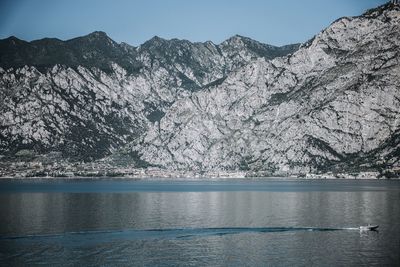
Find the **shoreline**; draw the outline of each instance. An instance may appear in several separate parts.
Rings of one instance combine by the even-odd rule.
[[[322,169],[301,167],[284,170],[272,169],[260,169],[256,170],[244,169],[183,169],[163,168],[156,166],[137,166],[129,164],[117,164],[109,161],[81,162],[72,162],[66,159],[55,159],[39,160],[38,158],[24,159],[6,158],[0,159],[0,179],[15,179],[28,178],[37,179],[41,178],[46,179],[89,179],[91,180],[104,178],[109,179],[144,179],[149,180],[153,179],[162,180],[205,180],[228,179],[297,179],[313,180],[330,179],[400,179],[400,166],[388,166],[341,168],[337,169],[327,168]]]
[[[91,180],[101,179],[150,180],[208,180],[231,179],[267,179],[286,180],[290,179],[295,180],[321,180],[342,179],[363,180],[368,179],[372,180],[385,179],[400,179],[400,170],[396,168],[389,168],[378,171],[375,169],[331,171],[321,171],[315,170],[310,172],[298,170],[299,171],[275,171],[261,170],[257,171],[245,170],[184,170],[162,169],[154,167],[140,168],[125,166],[118,166],[102,163],[78,163],[72,164],[67,162],[63,162],[48,164],[43,164],[39,162],[20,162],[20,164],[12,163],[0,165],[0,179],[77,179],[82,180],[86,179]]]
[[[261,176],[253,177],[212,177],[208,176],[198,177],[165,177],[143,176],[139,177],[127,176],[73,176],[69,177],[61,176],[54,176],[56,177],[48,176],[49,177],[43,176],[0,176],[0,181],[5,180],[86,180],[90,181],[103,180],[112,180],[121,181],[125,180],[134,181],[208,181],[239,180],[254,180],[295,181],[330,180],[400,180],[399,176],[395,178],[379,177],[374,177],[358,178],[353,176],[344,178],[342,177],[335,177],[327,176],[307,178],[306,177],[286,176],[271,176],[259,177]]]

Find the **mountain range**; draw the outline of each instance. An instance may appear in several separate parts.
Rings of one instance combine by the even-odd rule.
[[[49,38],[28,42],[12,37],[0,41],[0,145],[1,161],[14,162],[23,160],[37,161],[57,155],[70,162],[105,162],[112,165],[126,165],[138,168],[150,167],[168,170],[192,170],[196,171],[227,170],[258,171],[273,175],[285,175],[321,172],[341,172],[398,170],[400,165],[400,8],[397,4],[388,4],[369,10],[360,16],[340,18],[305,43],[278,47],[261,43],[246,37],[236,35],[217,45],[211,42],[195,43],[186,40],[154,38],[137,47],[115,42],[102,31],[65,41]]]

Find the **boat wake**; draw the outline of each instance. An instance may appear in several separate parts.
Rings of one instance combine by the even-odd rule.
[[[88,231],[68,232],[64,233],[31,235],[9,236],[0,236],[0,240],[37,239],[46,239],[53,240],[59,238],[74,240],[75,239],[80,239],[84,236],[90,239],[95,239],[99,238],[104,239],[140,239],[157,238],[155,239],[164,238],[186,238],[206,236],[217,236],[247,233],[264,233],[287,232],[303,231],[316,232],[334,231],[353,230],[360,230],[360,227],[332,228],[310,227],[222,227],[218,228],[180,228],[158,229],[140,229],[142,230],[135,229],[113,230]]]

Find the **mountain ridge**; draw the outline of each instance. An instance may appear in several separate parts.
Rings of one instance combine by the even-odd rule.
[[[189,43],[193,45],[204,45],[211,44],[218,46],[236,36],[244,39],[248,42],[254,42],[262,45],[270,49],[277,50],[284,49],[283,54],[296,50],[300,44],[293,44],[282,46],[274,46],[260,43],[247,37],[236,35],[216,45],[210,41],[202,42],[191,42],[187,40],[174,38],[170,40],[155,36],[136,47],[124,42],[118,43],[113,40],[103,31],[95,31],[86,35],[64,40],[56,38],[44,38],[30,41],[26,41],[13,36],[7,37],[9,38],[0,39],[0,67],[7,68],[14,67],[22,67],[26,65],[31,66],[39,66],[43,65],[48,67],[57,64],[72,66],[77,66],[81,63],[86,63],[84,62],[72,62],[56,56],[50,51],[46,51],[49,55],[55,59],[50,63],[44,63],[40,62],[40,56],[39,51],[35,50],[38,47],[42,49],[45,49],[49,47],[60,46],[64,49],[73,50],[67,52],[70,53],[77,52],[76,50],[82,45],[87,45],[96,42],[102,45],[110,45],[116,49],[127,50],[121,56],[133,57],[135,56],[135,51],[146,45],[161,41],[166,44],[171,45],[175,43]],[[18,50],[27,50],[26,53],[31,53],[30,58],[25,54],[26,59],[17,57],[17,59],[13,59],[7,58],[7,54],[12,54],[16,48],[12,45],[26,46],[24,47],[19,47]],[[99,67],[99,64],[89,65],[89,67]],[[79,55],[74,57],[83,57]],[[36,55],[39,59],[35,59]]]
[[[265,45],[265,50],[255,51],[244,47],[236,48],[228,46],[222,48],[210,43],[193,43],[183,40],[166,40],[156,37],[137,47],[116,43],[103,32],[95,32],[85,36],[63,41],[47,38],[30,42],[25,42],[13,37],[0,41],[0,85],[3,102],[1,106],[0,153],[12,155],[23,149],[32,149],[38,153],[46,153],[53,150],[62,151],[67,158],[90,160],[108,155],[118,147],[130,141],[165,114],[166,109],[176,100],[223,78],[227,73],[259,56],[265,55],[269,47]],[[49,99],[58,104],[56,107]],[[224,49],[230,49],[225,54]]]
[[[267,61],[261,59],[233,72],[220,84],[208,91],[202,91],[176,102],[169,110],[159,124],[148,130],[146,136],[131,148],[143,153],[141,159],[164,168],[183,170],[188,169],[205,170],[222,169],[267,171],[272,175],[287,175],[306,172],[371,169],[399,166],[399,150],[398,127],[400,115],[398,74],[399,62],[399,6],[389,4],[369,11],[366,16],[348,17],[341,18],[322,31],[292,55]]]
[[[278,48],[263,44],[249,38],[236,35],[217,45],[211,42],[197,43],[176,39],[166,40],[156,36],[138,47],[112,41],[105,33],[97,32],[70,40],[72,54],[86,56],[83,63],[67,53],[66,59],[71,61],[70,65],[50,64],[44,67],[26,66],[9,69],[1,67],[5,53],[0,55],[0,93],[3,100],[0,106],[0,153],[10,162],[18,160],[30,150],[31,160],[39,160],[54,152],[60,152],[64,158],[74,161],[97,162],[106,166],[155,167],[170,171],[232,171],[261,172],[267,175],[287,175],[326,172],[384,171],[400,169],[399,126],[400,121],[399,72],[400,9],[397,5],[387,4],[355,17],[344,17],[337,20],[304,44]],[[62,46],[65,42],[48,39],[38,43],[54,42]],[[20,42],[14,38],[9,38],[9,42]],[[28,50],[22,50],[20,60]]]

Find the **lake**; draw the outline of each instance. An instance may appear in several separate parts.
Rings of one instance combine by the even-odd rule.
[[[218,180],[211,181],[114,180],[0,180],[0,266],[11,266],[59,265],[68,266],[130,265],[151,266],[308,266],[312,265],[337,266],[362,265],[369,266],[400,265],[400,181],[388,180]],[[360,232],[357,228],[368,223],[379,224],[379,231]]]

